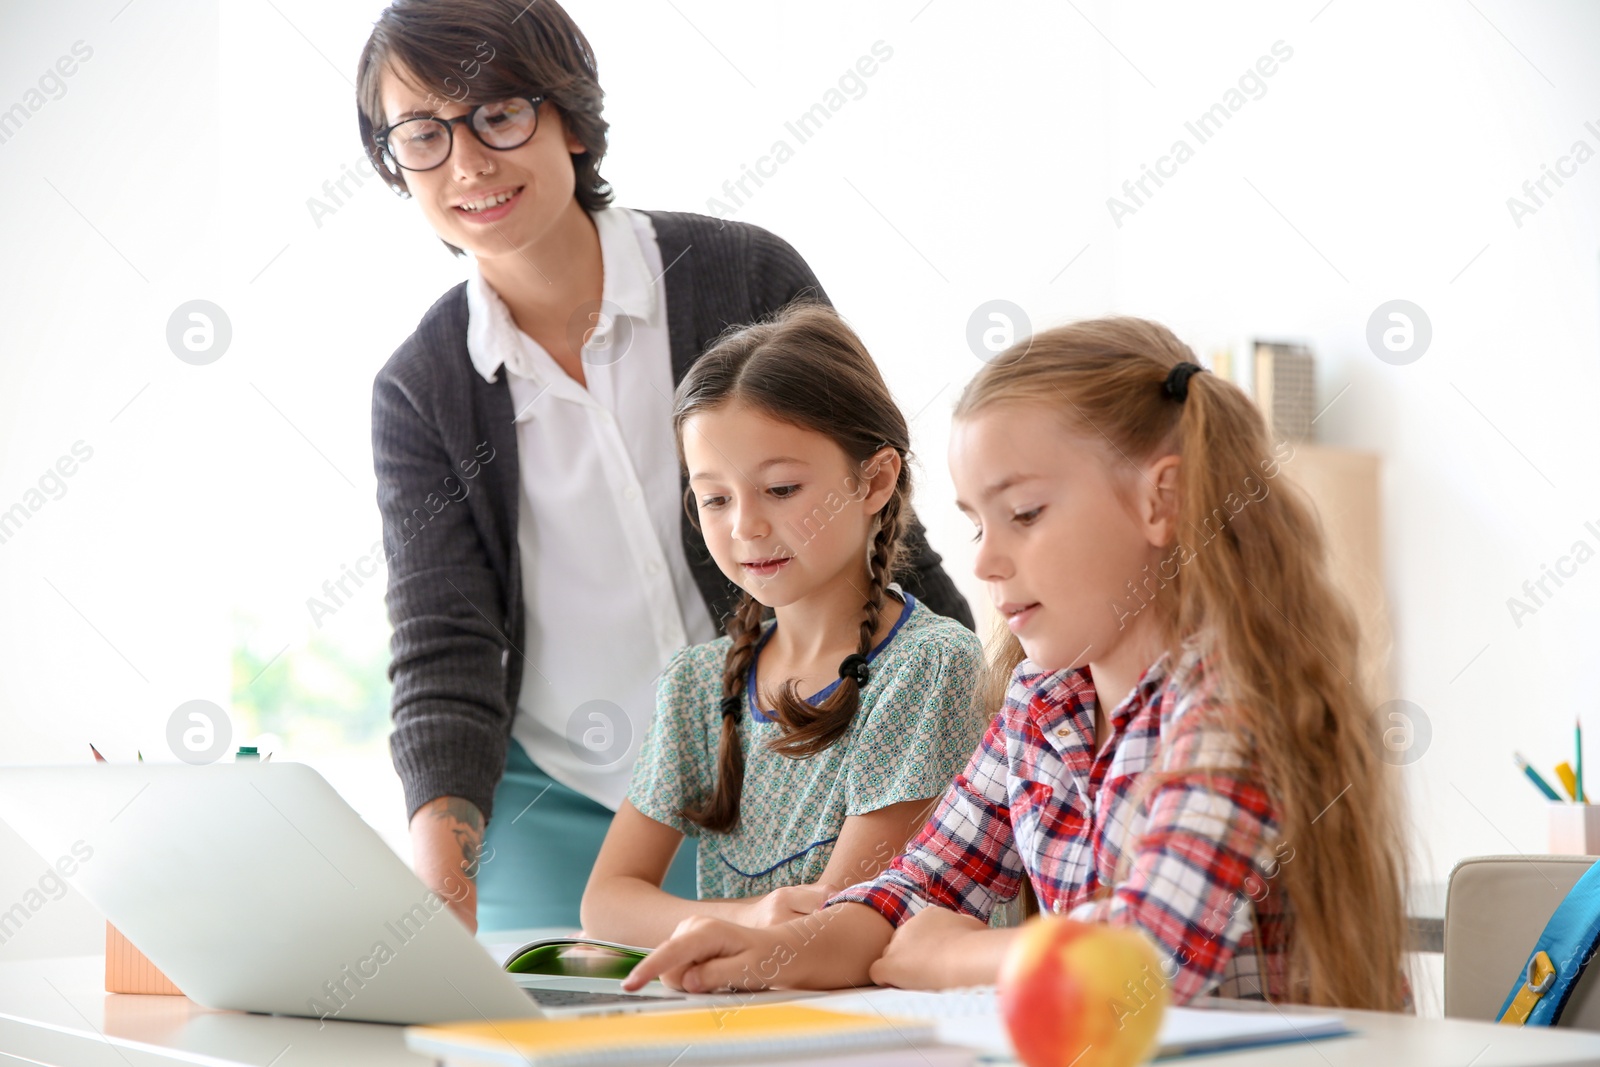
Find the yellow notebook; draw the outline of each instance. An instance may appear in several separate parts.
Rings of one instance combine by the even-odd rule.
[[[584,1067],[601,1064],[658,1065],[702,1063],[726,1060],[899,1048],[935,1042],[935,1024],[930,1020],[855,1016],[785,1003],[562,1019],[508,1020],[406,1028],[405,1039],[408,1049],[452,1065],[504,1064],[519,1067]]]

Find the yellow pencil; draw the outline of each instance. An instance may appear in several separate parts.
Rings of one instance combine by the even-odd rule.
[[[1577,793],[1577,782],[1575,772],[1571,764],[1567,762],[1562,762],[1555,767],[1555,772],[1563,787],[1569,799],[1576,802],[1578,798]],[[1588,802],[1586,797],[1584,803]]]

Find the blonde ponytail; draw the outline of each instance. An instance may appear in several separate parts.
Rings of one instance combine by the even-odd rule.
[[[1380,758],[1374,704],[1361,670],[1361,635],[1351,609],[1330,581],[1323,530],[1299,489],[1279,477],[1281,461],[1258,409],[1237,387],[1211,373],[1193,374],[1180,398],[1166,388],[1173,368],[1195,356],[1164,327],[1138,318],[1106,318],[1047,330],[980,370],[957,403],[958,419],[1004,401],[1045,404],[1074,428],[1105,436],[1118,453],[1136,463],[1178,453],[1179,533],[1167,556],[1138,584],[1139,609],[1153,605],[1166,648],[1177,658],[1188,641],[1200,641],[1227,716],[1273,806],[1284,844],[1296,857],[1272,872],[1291,909],[1290,999],[1328,1006],[1396,1010],[1403,1004],[1405,850],[1400,801],[1391,770]],[[1022,654],[1009,632],[997,641],[991,699]]]

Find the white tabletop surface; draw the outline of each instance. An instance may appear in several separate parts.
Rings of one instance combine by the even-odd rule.
[[[426,1067],[429,1061],[404,1049],[402,1027],[210,1011],[182,997],[113,995],[103,992],[103,958],[86,956],[0,963],[0,1064],[33,1063],[85,1067],[153,1067],[170,1064],[265,1067]],[[1349,1012],[1343,1014],[1358,1034],[1347,1037],[1195,1059],[1203,1067],[1263,1067],[1268,1064],[1332,1067],[1402,1064],[1412,1067],[1521,1067],[1555,1064],[1600,1064],[1600,1033],[1565,1030],[1514,1030],[1489,1023]]]

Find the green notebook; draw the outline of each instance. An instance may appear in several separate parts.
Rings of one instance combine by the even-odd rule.
[[[511,953],[504,965],[509,973],[569,977],[624,979],[639,962],[650,953],[652,949],[581,937],[558,937],[541,939],[527,943]]]

